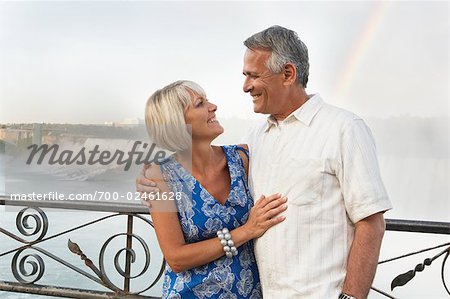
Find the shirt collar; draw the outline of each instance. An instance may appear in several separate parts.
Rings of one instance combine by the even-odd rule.
[[[323,100],[319,94],[315,94],[310,96],[308,100],[301,106],[290,114],[289,116],[285,118],[282,122],[286,124],[296,119],[305,125],[310,126],[311,121],[323,105]],[[267,125],[265,129],[265,133],[272,128],[271,127],[280,125],[278,124],[280,123],[271,116],[267,117]]]

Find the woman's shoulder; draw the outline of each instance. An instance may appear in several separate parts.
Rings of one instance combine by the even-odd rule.
[[[230,145],[222,145],[223,150],[228,157],[233,156],[235,157],[236,156],[239,154],[242,158],[248,160],[249,156],[249,152],[248,145],[246,144],[234,144]]]
[[[172,159],[168,159],[159,163],[153,163],[146,169],[145,173],[145,177],[155,182],[160,190],[163,191],[168,191],[169,189],[167,185],[168,178],[167,175],[167,171],[163,171],[164,166],[167,164],[172,163]]]
[[[160,179],[163,177],[161,169],[161,164],[165,163],[165,161],[162,162],[157,164],[155,163],[150,164],[150,166],[146,169],[145,174],[146,177],[150,179]]]
[[[246,144],[233,144],[229,145],[223,145],[219,147],[221,147],[228,150],[244,150],[248,151],[249,149],[248,145]]]
[[[236,144],[234,145],[230,145],[226,146],[225,151],[226,153],[228,150],[228,155],[232,155],[237,158],[238,157],[240,157],[240,161],[241,160],[245,170],[246,174],[248,174],[249,156],[249,149],[247,144]]]
[[[238,144],[236,145],[235,145],[237,149],[245,149],[248,153],[249,148],[247,144]]]
[[[236,144],[238,145],[234,145],[235,149],[242,157],[244,154],[247,159],[248,161],[249,155],[249,148],[247,144]]]

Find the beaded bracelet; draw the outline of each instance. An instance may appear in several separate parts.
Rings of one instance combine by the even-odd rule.
[[[229,232],[228,228],[224,228],[221,230],[217,231],[217,235],[223,247],[223,249],[227,258],[232,258],[232,257],[237,255],[238,251],[234,244],[233,240],[231,239],[231,235]]]

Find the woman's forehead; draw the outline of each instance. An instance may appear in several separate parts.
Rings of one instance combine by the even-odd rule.
[[[205,99],[206,97],[206,95],[202,93],[198,93],[197,91],[190,90],[189,92],[191,96],[191,101],[194,101],[198,99]]]

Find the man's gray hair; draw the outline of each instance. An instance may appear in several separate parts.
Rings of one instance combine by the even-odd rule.
[[[309,68],[308,50],[306,46],[299,38],[296,32],[280,26],[275,25],[253,35],[244,41],[244,45],[250,50],[260,49],[272,51],[271,57],[268,60],[266,65],[271,72],[279,74],[287,63],[291,63],[295,65],[297,73],[297,80],[305,89],[308,81]]]

